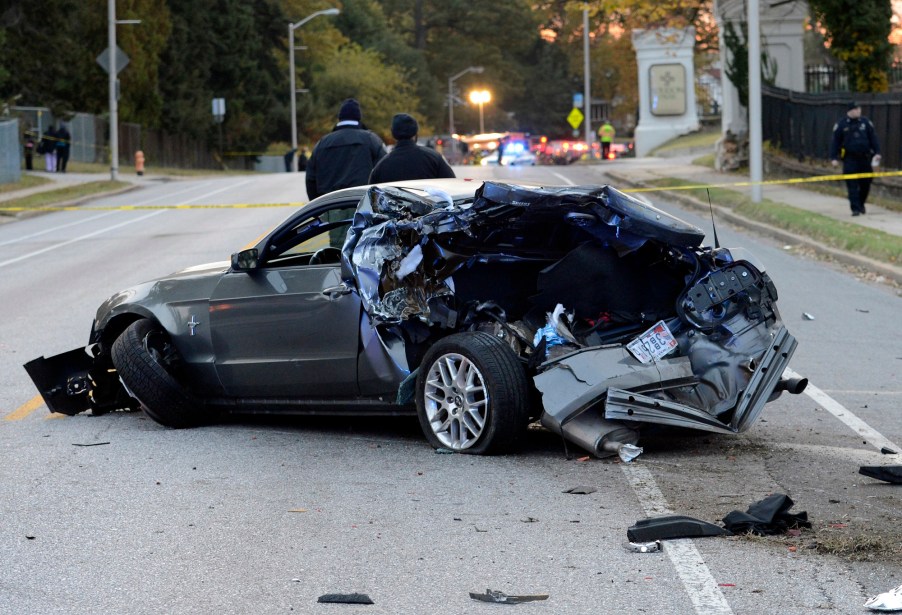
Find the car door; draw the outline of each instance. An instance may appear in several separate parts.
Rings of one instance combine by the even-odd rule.
[[[259,266],[249,270],[227,272],[219,283],[210,300],[210,322],[216,369],[227,395],[236,397],[349,398],[357,395],[357,361],[361,304],[358,294],[342,283],[340,266],[337,257],[357,205],[356,199],[330,203],[296,219],[274,232],[263,247]],[[322,248],[331,248],[332,263],[310,264],[311,256]]]

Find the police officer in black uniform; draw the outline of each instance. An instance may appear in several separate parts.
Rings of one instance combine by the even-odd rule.
[[[836,167],[840,158],[843,162],[843,174],[872,173],[874,167],[878,166],[881,157],[879,145],[872,122],[861,115],[861,106],[854,101],[849,103],[846,116],[834,126],[830,152],[831,164]],[[849,201],[853,217],[866,213],[865,204],[870,188],[872,177],[846,180]]]

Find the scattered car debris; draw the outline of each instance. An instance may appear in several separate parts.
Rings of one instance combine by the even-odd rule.
[[[898,465],[886,466],[860,466],[859,473],[866,476],[894,484],[902,484],[902,466]]]
[[[628,543],[627,549],[632,552],[639,553],[653,553],[662,551],[663,547],[661,540],[654,540],[656,541],[639,543],[633,542]]]
[[[487,589],[484,594],[469,592],[471,599],[487,602],[510,604],[518,604],[527,602],[547,600],[550,596],[547,594],[518,595],[509,595],[497,590]]]
[[[590,494],[596,492],[597,490],[596,488],[588,486],[577,486],[563,491],[563,493],[574,494]]]
[[[651,542],[657,540],[701,537],[712,536],[730,535],[729,531],[715,524],[682,515],[670,515],[643,519],[638,521],[626,531],[628,539],[631,543]]]
[[[869,599],[864,605],[867,608],[874,611],[882,611],[887,612],[898,611],[902,611],[902,585],[889,591],[877,595]]]
[[[893,455],[898,454],[897,451],[887,447],[882,447],[880,451],[882,454],[887,455]]]
[[[782,534],[791,528],[810,528],[811,524],[807,519],[807,512],[792,513],[788,511],[794,504],[793,500],[785,494],[774,494],[750,505],[745,513],[735,510],[731,512],[722,520],[726,529],[735,534],[744,534],[750,532],[757,535],[773,535]]]
[[[803,314],[803,319],[808,320],[815,320],[815,317],[811,314],[806,312],[804,313]]]
[[[84,447],[88,447],[105,445],[109,445],[111,443],[109,442],[98,442],[96,443],[73,443],[73,446]]]
[[[368,595],[359,593],[341,594],[337,593],[321,595],[316,602],[321,603],[333,603],[356,604],[375,604]]]

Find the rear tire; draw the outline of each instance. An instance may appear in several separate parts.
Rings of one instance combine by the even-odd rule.
[[[526,374],[513,350],[500,339],[482,332],[467,332],[449,336],[436,342],[425,354],[417,380],[417,410],[421,427],[429,443],[436,448],[444,448],[461,453],[484,455],[505,453],[514,450],[521,444],[527,430],[530,412]]]
[[[112,359],[122,381],[129,393],[137,399],[143,411],[155,421],[165,426],[176,428],[194,427],[209,422],[213,418],[203,411],[202,404],[183,388],[172,374],[175,351],[170,342],[169,337],[159,326],[146,319],[142,319],[131,324],[115,341],[112,347]]]

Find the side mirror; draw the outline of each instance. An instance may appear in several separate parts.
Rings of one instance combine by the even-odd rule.
[[[231,255],[231,269],[237,271],[245,271],[255,269],[258,267],[259,255],[257,248],[250,248]]]

